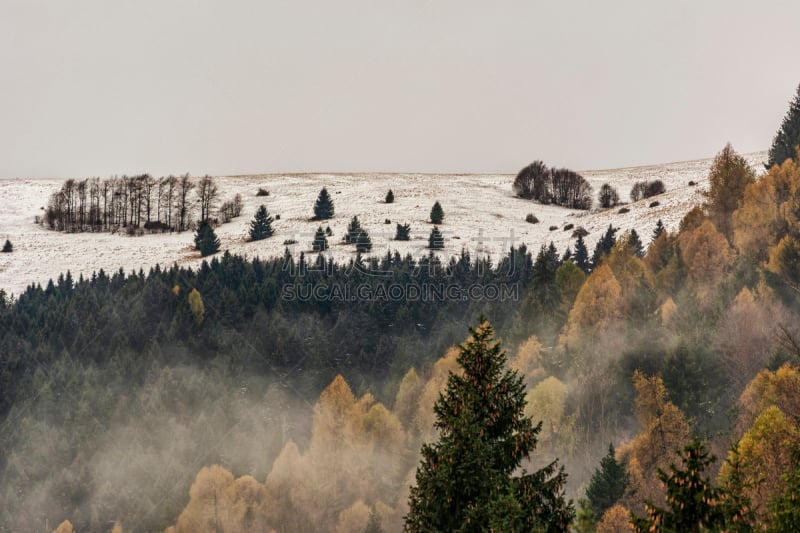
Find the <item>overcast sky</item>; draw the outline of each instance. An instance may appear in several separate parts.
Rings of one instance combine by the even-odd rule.
[[[800,80],[800,2],[793,0],[614,1],[366,0],[209,1],[199,0],[0,0],[0,177],[82,177],[139,172],[210,174],[336,171],[493,172],[513,173],[534,159],[577,169],[596,169],[711,157],[730,141],[740,153],[767,149]]]

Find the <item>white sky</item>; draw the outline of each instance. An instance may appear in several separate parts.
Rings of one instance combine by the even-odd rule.
[[[711,157],[730,140],[739,153],[767,149],[800,80],[800,2],[793,0],[591,1],[391,0],[216,0],[0,0],[0,178],[88,176],[143,172],[209,174],[334,171],[513,172],[535,159],[577,169],[603,168]]]

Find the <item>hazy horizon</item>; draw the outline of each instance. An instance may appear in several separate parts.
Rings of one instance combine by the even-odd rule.
[[[0,178],[60,178],[142,173],[235,175],[281,173],[514,173],[534,159],[581,170],[618,168],[711,158],[729,141],[740,154],[767,150],[795,92],[800,76],[789,67],[800,42],[794,27],[800,16],[800,4],[774,0],[756,4],[742,1],[676,2],[655,6],[629,0],[600,5],[593,3],[550,5],[515,0],[491,5],[476,1],[412,0],[400,3],[351,0],[283,4],[248,0],[223,5],[208,1],[138,2],[0,0]]]

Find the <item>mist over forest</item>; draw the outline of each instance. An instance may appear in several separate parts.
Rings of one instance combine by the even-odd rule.
[[[263,260],[211,250],[200,268],[154,267],[148,272],[99,272],[75,279],[68,271],[44,286],[33,284],[16,297],[0,296],[0,531],[184,532],[307,531],[351,532],[417,530],[426,488],[420,449],[448,436],[446,400],[473,377],[469,356],[494,358],[510,381],[524,386],[522,408],[534,427],[519,470],[545,472],[537,482],[564,500],[557,513],[575,531],[679,530],[689,522],[680,504],[687,476],[702,472],[703,517],[697,519],[706,530],[789,531],[798,523],[794,503],[800,490],[800,152],[787,152],[782,145],[800,138],[800,91],[771,149],[768,169],[755,169],[728,144],[714,157],[704,202],[683,214],[675,232],[658,223],[653,232],[622,231],[610,224],[591,252],[579,232],[567,249],[511,247],[499,262],[468,252],[445,259],[436,254],[433,219],[428,256],[370,255],[365,230],[351,223],[346,242],[359,250],[348,263],[334,262],[316,251]],[[592,202],[589,185],[575,173],[532,165],[521,172],[537,202],[546,202],[554,171],[569,177],[582,209]],[[490,503],[481,519],[511,532],[526,509],[522,490]],[[198,252],[215,239],[208,211],[194,238]],[[53,232],[79,224],[70,212],[53,208]],[[265,213],[252,223],[260,238],[272,238]],[[320,193],[314,213],[322,225],[330,213]],[[543,531],[566,530],[564,522],[542,522]],[[620,209],[607,189],[607,209]],[[131,213],[119,217],[134,225]]]

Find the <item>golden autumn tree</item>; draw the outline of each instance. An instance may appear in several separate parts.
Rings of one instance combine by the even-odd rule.
[[[589,347],[596,348],[603,338],[613,338],[613,335],[608,335],[610,329],[617,325],[622,318],[623,305],[622,290],[620,285],[608,263],[604,262],[592,272],[577,294],[573,307],[569,315],[564,331],[559,339],[559,347],[568,352],[576,351],[580,354]],[[574,364],[581,366],[589,362],[578,359]]]
[[[785,486],[783,475],[792,465],[792,449],[800,445],[800,431],[795,421],[791,419],[777,407],[773,405],[764,409],[738,443],[739,475],[743,477],[744,493],[749,499],[759,525],[764,526],[770,523],[768,504],[771,499],[782,492]],[[732,456],[721,469],[719,477],[721,486],[727,482],[731,474],[730,464],[734,461]]]
[[[800,369],[787,363],[774,372],[765,369],[759,372],[755,378],[749,383],[739,398],[739,412],[738,426],[741,432],[751,426],[759,415],[769,407],[775,406],[792,419],[800,419]]]
[[[595,533],[634,533],[634,529],[631,523],[630,516],[630,512],[627,508],[620,504],[615,504],[604,513],[601,519],[596,526]]]
[[[759,261],[767,261],[769,250],[788,234],[796,239],[800,238],[800,167],[793,159],[787,159],[783,164],[772,166],[767,173],[757,181],[746,188],[740,207],[734,214],[733,219],[734,242],[740,253],[750,256]]]
[[[195,324],[199,326],[203,322],[205,313],[203,300],[198,290],[196,289],[192,289],[188,296],[188,302],[190,310],[194,319]]]
[[[74,528],[69,520],[65,520],[57,526],[58,527],[51,533],[74,533]]]
[[[634,388],[637,394],[634,407],[640,430],[638,434],[628,443],[620,447],[619,452],[621,458],[627,462],[631,485],[636,496],[634,501],[626,497],[624,502],[631,510],[635,506],[640,506],[643,500],[662,501],[664,497],[664,488],[656,477],[658,469],[666,470],[669,464],[678,462],[677,451],[689,440],[690,428],[685,416],[669,399],[665,385],[659,376],[648,376],[636,370],[633,377]]]
[[[727,239],[731,239],[733,232],[732,215],[739,206],[743,198],[746,187],[755,182],[755,174],[745,158],[735,152],[735,151],[729,142],[714,158],[709,174],[709,190],[707,194],[707,208],[710,218],[718,229]]]
[[[220,531],[235,533],[243,533],[256,530],[267,531],[268,527],[266,511],[266,494],[264,486],[250,476],[236,478],[228,471],[217,464],[200,470],[190,490],[190,498],[187,506],[180,515],[172,532],[177,533],[216,533]]]
[[[707,220],[698,227],[685,236],[681,235],[681,254],[689,278],[695,285],[698,302],[702,305],[708,304],[714,297],[717,287],[733,264],[735,255],[723,234],[719,232],[711,221]]]
[[[561,453],[571,454],[575,447],[575,416],[567,413],[568,390],[566,385],[554,376],[549,376],[527,392],[526,399],[525,416],[536,417],[541,421],[542,425],[539,435],[541,448],[555,450]]]
[[[404,428],[409,428],[416,412],[418,399],[424,385],[414,368],[411,368],[404,376],[400,384],[394,400],[394,413],[402,424]]]
[[[533,335],[523,342],[518,348],[515,355],[509,359],[509,368],[518,372],[523,379],[527,388],[532,388],[543,379],[546,377],[546,373],[542,366],[542,358],[543,346],[538,340],[537,336]]]

